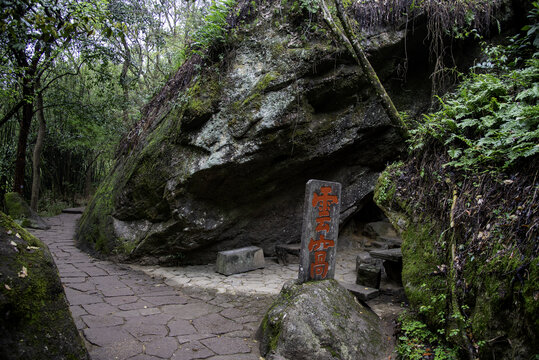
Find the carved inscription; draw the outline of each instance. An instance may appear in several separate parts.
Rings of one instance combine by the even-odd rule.
[[[300,254],[300,259],[299,280],[302,282],[314,280],[322,280],[334,277],[335,265],[336,246],[339,220],[341,183],[331,182],[316,180],[309,180],[306,187],[302,236],[302,246]]]

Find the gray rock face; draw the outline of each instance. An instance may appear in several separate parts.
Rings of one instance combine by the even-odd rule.
[[[282,359],[287,360],[356,360],[383,359],[385,354],[384,341],[381,333],[379,319],[373,312],[359,304],[351,294],[334,280],[323,280],[325,281],[310,282],[298,285],[291,281],[284,285],[280,295],[267,313],[259,330],[261,341],[260,345],[261,355],[270,360]]]
[[[257,21],[245,27],[234,48],[221,63],[207,64],[191,81],[189,88],[168,102],[154,101],[150,112],[155,118],[130,154],[119,158],[113,171],[101,186],[82,218],[77,237],[81,246],[107,253],[113,252],[132,259],[143,258],[173,261],[179,252],[184,263],[201,263],[214,260],[218,251],[253,245],[261,247],[266,255],[274,255],[274,245],[300,242],[303,194],[306,180],[314,178],[340,182],[342,186],[341,223],[345,221],[362,207],[365,197],[372,192],[380,170],[401,151],[404,142],[392,127],[363,74],[342,48],[335,47],[325,34],[302,40],[302,32],[291,26],[275,26],[273,16],[277,16],[270,7]],[[401,49],[402,33],[391,32],[372,37],[368,50],[379,54]],[[389,56],[381,63],[379,76],[390,78],[393,61]],[[421,102],[421,97],[415,96],[414,106]]]

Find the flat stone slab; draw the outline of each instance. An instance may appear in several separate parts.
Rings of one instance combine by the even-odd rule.
[[[86,207],[79,207],[75,208],[70,208],[64,209],[63,208],[62,213],[73,214],[82,214],[84,212],[85,208]]]
[[[400,248],[392,248],[394,249],[380,250],[376,250],[370,251],[370,253],[371,257],[394,262],[401,262],[402,260],[402,253]]]
[[[260,247],[251,246],[232,250],[224,251],[218,253],[216,264],[216,271],[224,275],[230,275],[249,271],[266,267],[265,263],[263,251]]]
[[[353,294],[356,298],[363,301],[367,301],[375,298],[379,296],[379,290],[377,289],[351,283],[339,283]]]

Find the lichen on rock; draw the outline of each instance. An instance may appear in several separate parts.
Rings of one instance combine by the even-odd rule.
[[[302,360],[310,359],[317,360],[330,360],[381,359],[387,357],[387,349],[380,327],[380,321],[377,315],[368,308],[358,303],[357,299],[334,280],[326,280],[301,284],[290,281],[285,284],[279,296],[265,315],[259,330],[261,354],[267,359]]]
[[[181,252],[184,263],[206,263],[214,260],[218,251],[250,245],[262,247],[265,254],[273,254],[275,244],[300,242],[302,201],[305,184],[311,177],[341,182],[344,190],[341,219],[344,222],[359,211],[370,194],[381,169],[403,149],[404,141],[386,116],[363,73],[343,47],[334,44],[326,31],[318,30],[305,35],[305,26],[297,16],[278,11],[270,4],[259,3],[256,10],[257,21],[247,22],[235,32],[237,41],[217,60],[208,58],[196,69],[189,61],[178,72],[193,71],[189,85],[183,91],[173,92],[175,77],[151,103],[140,123],[140,135],[137,145],[128,146],[92,200],[81,220],[77,236],[80,246],[106,254],[116,254],[127,260],[161,262],[176,259]],[[367,49],[374,53],[403,51],[403,31],[385,29],[393,35]],[[405,107],[430,102],[427,94],[399,102]],[[387,56],[379,66],[391,69],[394,59]],[[429,86],[427,77],[417,82]],[[324,25],[319,21],[314,28],[322,29]],[[392,76],[391,72],[384,72],[385,80]],[[283,16],[291,16],[284,24]]]

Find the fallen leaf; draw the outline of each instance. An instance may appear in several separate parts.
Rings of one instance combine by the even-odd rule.
[[[24,266],[23,266],[21,271],[18,274],[19,277],[23,278],[27,276],[28,275],[27,272],[27,268]]]
[[[8,290],[12,290],[10,286],[6,284],[5,283],[5,288]]]
[[[15,246],[16,248],[17,244],[13,241],[10,241],[10,245]]]
[[[37,250],[41,249],[39,247],[31,246],[27,246],[27,250]]]
[[[12,230],[8,230],[7,233],[9,235],[13,234],[12,233]]]
[[[15,236],[20,239],[21,239],[21,237],[19,233],[16,233]]]

